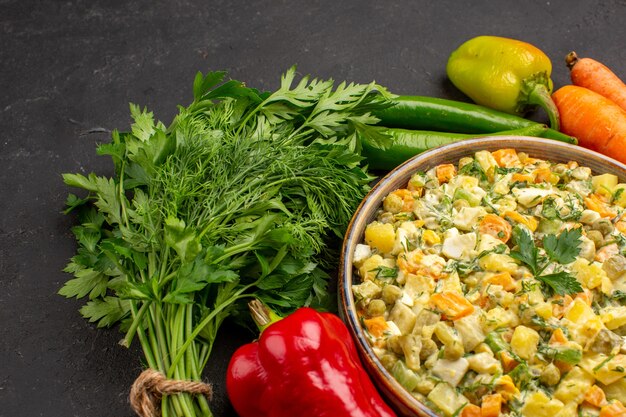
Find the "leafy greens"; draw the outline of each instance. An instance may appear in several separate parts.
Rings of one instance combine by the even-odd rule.
[[[543,237],[542,242],[546,255],[542,256],[539,251],[530,232],[525,227],[517,226],[513,229],[513,239],[518,248],[510,253],[512,257],[524,263],[531,271],[535,277],[542,285],[544,291],[550,294],[555,293],[560,295],[575,294],[583,291],[581,284],[569,273],[565,271],[558,271],[548,274],[543,274],[544,270],[550,265],[550,261],[559,264],[567,264],[573,262],[580,252],[582,232],[578,229],[565,230],[558,235],[548,234]]]
[[[66,297],[89,298],[80,313],[100,327],[120,323],[126,334],[122,344],[129,345],[135,336],[139,337],[147,365],[171,378],[199,380],[208,361],[219,327],[227,317],[235,315],[249,297],[256,297],[285,313],[303,305],[328,306],[328,272],[337,262],[336,248],[354,210],[367,191],[372,178],[363,165],[359,139],[365,134],[384,148],[388,138],[373,125],[378,121],[370,112],[389,105],[390,94],[374,83],[363,85],[303,78],[294,86],[296,68],[291,68],[282,76],[279,90],[265,94],[233,80],[224,82],[225,72],[198,73],[193,84],[194,100],[188,107],[182,107],[169,127],[154,120],[152,113],[131,104],[133,123],[129,132],[113,132],[111,142],[98,146],[97,153],[112,158],[115,170],[114,176],[63,174],[66,185],[87,190],[85,198],[69,194],[66,212],[76,211],[79,224],[72,229],[79,247],[64,271],[74,275],[58,292]],[[162,415],[212,415],[206,398],[176,395],[162,398]]]

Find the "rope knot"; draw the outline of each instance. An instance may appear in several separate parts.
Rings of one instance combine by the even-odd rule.
[[[167,379],[162,373],[153,369],[145,369],[139,376],[132,385],[130,392],[130,404],[135,413],[141,417],[160,417],[159,411],[161,398],[165,395],[170,395],[182,393],[188,393],[198,395],[204,395],[210,400],[212,396],[212,389],[211,385],[200,381],[180,380]]]

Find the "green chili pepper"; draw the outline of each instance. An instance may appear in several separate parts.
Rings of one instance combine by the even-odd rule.
[[[559,130],[559,117],[557,108],[550,96],[554,85],[551,79],[552,64],[547,55],[533,45],[518,40],[493,36],[479,36],[466,41],[450,55],[447,65],[447,75],[455,86],[477,103],[494,109],[513,114],[522,114],[536,106],[542,107],[547,113],[550,120],[550,126],[554,129]]]
[[[438,98],[419,96],[397,96],[394,100],[393,105],[383,110],[376,111],[374,115],[380,119],[379,125],[387,127],[465,133],[493,133],[508,130],[525,128],[542,124],[521,117],[498,111],[476,104]],[[554,129],[547,129],[539,136],[574,144],[578,143],[576,138],[564,134]]]
[[[362,155],[367,158],[369,168],[376,170],[390,170],[418,154],[435,147],[466,139],[489,136],[519,135],[524,136],[537,136],[547,129],[545,125],[538,124],[524,128],[485,134],[468,134],[444,132],[410,130],[395,128],[387,128],[380,132],[390,136],[391,144],[383,149],[378,145],[364,137],[361,137]]]

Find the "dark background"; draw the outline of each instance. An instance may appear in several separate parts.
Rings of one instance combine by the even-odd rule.
[[[393,1],[220,1],[178,0],[169,2],[139,1],[0,1],[0,416],[61,416],[66,417],[133,416],[127,401],[129,387],[141,371],[140,353],[136,347],[127,350],[116,344],[122,335],[116,330],[99,330],[82,319],[77,311],[83,301],[67,300],[55,294],[69,276],[61,271],[76,248],[70,230],[72,218],[61,214],[68,189],[62,184],[61,172],[110,173],[109,160],[95,156],[95,144],[109,140],[108,130],[129,128],[129,101],[149,108],[167,124],[176,112],[176,105],[190,103],[192,79],[197,71],[227,70],[231,76],[259,89],[276,89],[281,72],[296,63],[301,74],[359,82],[376,81],[399,93],[466,99],[444,77],[448,54],[466,39],[483,34],[507,36],[530,42],[544,50],[553,61],[555,88],[570,82],[563,59],[570,50],[601,60],[626,80],[626,0],[598,1]],[[217,389],[212,409],[217,417],[234,415],[224,393],[224,371],[232,350],[254,336],[226,323],[205,376]]]

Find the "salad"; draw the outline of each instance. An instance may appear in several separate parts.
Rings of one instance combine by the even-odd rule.
[[[356,246],[353,263],[360,279],[352,288],[363,330],[380,362],[411,394],[442,416],[481,417],[515,416],[534,417],[598,416],[613,417],[626,415],[626,206],[626,186],[613,174],[597,174],[575,161],[560,163],[535,158],[509,148],[492,152],[480,151],[453,164],[438,165],[426,172],[414,172],[406,187],[387,194],[374,220],[365,229],[364,242]]]

